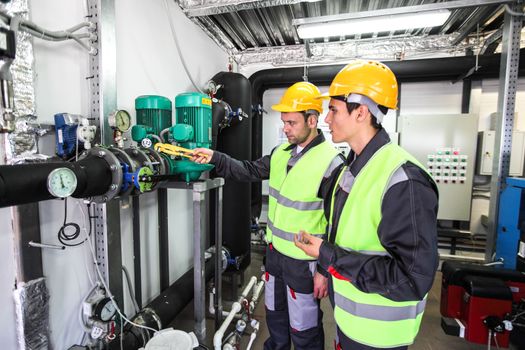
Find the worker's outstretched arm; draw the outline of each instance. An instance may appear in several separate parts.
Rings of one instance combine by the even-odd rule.
[[[268,179],[270,171],[270,155],[263,156],[263,157],[254,161],[242,160],[244,161],[237,160],[224,153],[204,148],[197,148],[193,150],[193,155],[192,160],[198,163],[210,163],[215,165],[215,170],[218,176],[241,182],[254,182]]]

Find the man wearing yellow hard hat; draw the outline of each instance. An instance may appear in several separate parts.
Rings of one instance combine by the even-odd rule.
[[[343,164],[344,159],[325,138],[317,128],[318,118],[323,109],[318,88],[309,82],[299,82],[288,88],[282,97],[280,103],[272,106],[273,110],[281,112],[284,133],[289,141],[274,148],[271,154],[254,161],[239,161],[219,152],[206,149],[195,149],[193,160],[202,163],[211,162],[215,164],[218,175],[238,181],[257,181],[269,179],[269,201],[266,237],[269,244],[266,251],[265,294],[266,318],[270,336],[264,346],[264,350],[289,350],[292,342],[295,350],[324,350],[324,335],[322,323],[322,313],[319,307],[319,300],[327,295],[327,278],[317,271],[317,261],[295,246],[293,237],[303,228],[319,239],[325,238],[327,222],[324,212],[324,201],[318,197],[318,193],[328,192],[329,179],[333,171]]]
[[[423,166],[410,154],[392,142],[381,123],[388,110],[397,108],[398,86],[394,73],[385,65],[377,61],[356,60],[344,67],[335,77],[329,89],[330,110],[326,118],[334,142],[347,142],[352,149],[345,164],[334,177],[334,188],[324,201],[330,201],[328,239],[324,241],[307,233],[298,234],[295,244],[311,257],[318,258],[319,265],[330,273],[329,292],[337,325],[336,349],[406,349],[414,340],[419,330],[428,292],[431,288],[438,263],[437,240],[437,222],[438,200],[436,185]]]

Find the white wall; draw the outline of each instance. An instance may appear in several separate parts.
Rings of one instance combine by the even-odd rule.
[[[54,123],[53,115],[62,112],[85,115],[89,109],[89,95],[87,94],[89,81],[85,79],[89,74],[88,58],[83,48],[71,42],[49,42],[33,38],[35,61],[34,65],[35,79],[35,93],[38,121],[42,123]],[[44,1],[30,0],[30,16],[33,21],[44,28],[52,30],[58,30],[65,29],[84,21],[87,13],[84,0],[73,1],[61,0]]]
[[[134,116],[134,98],[143,94],[159,94],[172,99],[179,93],[195,90],[184,72],[173,42],[163,1],[116,0],[117,72],[117,107],[127,109]],[[88,70],[88,55],[74,43],[49,43],[34,38],[35,68],[36,111],[41,123],[53,123],[53,114],[60,112],[87,114],[89,109]],[[43,269],[51,295],[50,306],[51,346],[56,349],[65,349],[80,341],[82,336],[77,319],[80,302],[91,284],[88,272],[92,274],[87,245],[61,251],[43,250]],[[227,55],[183,14],[173,1],[169,1],[170,11],[189,69],[195,80],[201,86],[216,73],[227,68]],[[169,191],[170,231],[170,281],[174,281],[191,267],[192,261],[193,236],[191,195],[188,191]],[[3,305],[1,321],[0,342],[6,348],[15,348],[14,311],[12,296],[15,274],[10,209],[0,209],[0,255],[7,258],[0,271],[0,301]],[[141,196],[141,224],[143,305],[159,294],[158,241],[156,193]],[[86,14],[84,0],[58,0],[42,1],[30,0],[32,20],[47,29],[54,30],[64,29],[83,21]],[[63,221],[64,201],[52,200],[40,203],[42,242],[57,244],[57,232]],[[123,200],[121,211],[123,264],[128,268],[133,280],[133,269],[131,207]],[[68,221],[76,222],[83,226],[82,212],[76,200],[68,200]],[[133,313],[125,288],[126,303],[125,312],[129,315]]]
[[[134,116],[134,100],[138,95],[157,94],[170,98],[172,102],[177,94],[189,91],[195,91],[183,68],[174,43],[164,5],[164,0],[147,1],[137,0],[116,0],[117,54],[117,107],[127,109]],[[183,14],[173,1],[168,1],[178,40],[193,80],[202,87],[216,73],[227,68],[227,55]],[[177,249],[170,249],[170,281],[174,281],[189,269],[193,261],[193,236],[191,192],[178,190],[169,190],[169,217],[170,234],[169,239],[172,245],[176,244]],[[157,217],[156,194],[141,196],[142,268],[143,304],[147,302],[160,293],[159,283]],[[133,268],[131,225],[128,231],[123,230],[123,245],[130,245],[123,252],[123,262],[132,274]]]
[[[414,83],[405,83],[401,84],[401,89],[400,110],[401,114],[456,114],[461,113],[462,83],[460,82],[453,84],[447,81],[440,81],[438,82]]]

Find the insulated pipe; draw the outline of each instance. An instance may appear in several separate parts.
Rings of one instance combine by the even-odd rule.
[[[478,69],[468,76],[468,72],[476,66],[476,56],[468,56],[382,62],[392,69],[400,83],[405,82],[418,82],[462,79],[468,77],[473,80],[485,78],[494,78],[499,76],[501,53],[492,55],[478,55]],[[293,67],[262,70],[255,73],[249,78],[252,88],[252,107],[262,105],[264,92],[271,88],[277,88],[288,87],[299,81],[303,81],[304,67]],[[314,84],[328,86],[344,64],[334,65],[312,66],[308,67],[308,81]],[[262,157],[262,116],[255,111],[252,115],[252,160]],[[262,204],[261,183],[252,183],[252,216],[260,216]],[[525,49],[521,49],[518,76],[525,76]]]
[[[249,265],[251,257],[250,253],[251,207],[251,184],[229,180],[223,185],[223,211],[222,218],[223,246],[228,247],[232,257],[238,259],[239,265],[238,269],[243,270]],[[251,85],[247,78],[241,74],[230,72],[220,72],[212,77],[213,81],[223,86],[217,92],[215,98],[225,100],[234,112],[240,109],[248,112],[251,108]],[[222,129],[217,140],[217,150],[227,154],[237,159],[246,160],[252,159],[251,148],[252,123],[251,118],[245,118],[233,126]],[[211,204],[211,222],[215,221],[214,204]],[[211,246],[215,243],[214,236],[210,236]]]
[[[135,298],[138,305],[139,309],[142,308],[142,276],[141,261],[140,222],[140,201],[139,196],[134,196],[132,199],[132,204],[133,242],[134,266],[134,280]]]
[[[111,185],[111,172],[110,165],[102,158],[94,156],[89,156],[81,160],[72,163],[66,162],[40,163],[13,165],[6,165],[0,166],[0,207],[4,207],[29,203],[55,198],[49,192],[47,188],[47,179],[50,172],[55,169],[64,167],[72,170],[75,174],[77,178],[77,187],[72,196],[76,198],[81,198],[101,195],[107,192]]]
[[[414,81],[447,80],[465,76],[470,69],[476,66],[476,56],[461,56],[440,58],[382,62],[394,72],[399,82]],[[302,66],[292,68],[285,68],[262,70],[255,73],[249,78],[252,86],[252,102],[260,102],[266,89],[278,87],[287,87],[296,82],[303,80],[304,70]],[[345,65],[341,64],[338,65],[312,66],[308,68],[308,81],[318,85],[329,85],[335,76]],[[490,77],[498,77],[501,54],[478,56],[478,70],[472,73],[471,78],[476,79]],[[524,49],[520,49],[520,76],[525,73],[523,65],[525,62]]]

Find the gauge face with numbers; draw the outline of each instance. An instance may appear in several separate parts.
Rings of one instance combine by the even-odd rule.
[[[70,168],[64,168],[53,169],[48,176],[47,183],[47,187],[50,194],[56,197],[63,198],[70,196],[73,194],[77,187],[77,179],[75,174]]]
[[[131,118],[128,112],[124,110],[118,110],[115,114],[115,126],[119,131],[124,132],[128,131],[130,129],[131,125]]]

